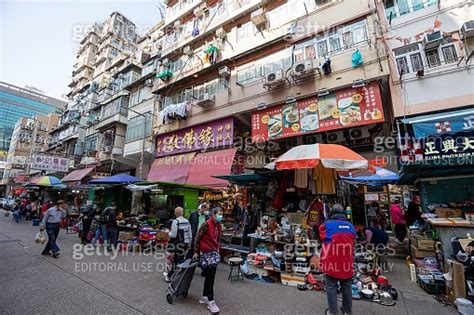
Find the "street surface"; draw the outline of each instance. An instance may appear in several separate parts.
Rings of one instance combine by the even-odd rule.
[[[34,237],[39,228],[31,226],[31,221],[23,221],[17,225],[10,217],[3,216],[4,211],[0,209],[0,314],[96,314],[100,313],[121,314],[210,314],[204,305],[197,303],[203,288],[203,279],[197,271],[187,299],[179,298],[171,305],[167,304],[165,291],[167,286],[162,277],[163,258],[154,256],[136,256],[130,255],[113,257],[100,255],[85,256],[83,251],[77,252],[74,256],[73,247],[79,241],[76,234],[66,234],[64,230],[60,232],[58,243],[61,249],[61,256],[57,259],[40,255],[43,245],[35,244]],[[249,280],[232,284],[227,280],[229,266],[221,263],[216,276],[215,299],[221,310],[221,314],[323,314],[327,306],[325,293],[310,291],[301,292],[294,287]],[[388,307],[364,301],[354,301],[353,314],[421,314],[456,314],[455,308],[447,308],[437,303],[432,296],[426,294],[414,283],[409,281],[408,268],[402,260],[395,260],[394,271],[386,275],[399,293],[399,299],[396,306]]]

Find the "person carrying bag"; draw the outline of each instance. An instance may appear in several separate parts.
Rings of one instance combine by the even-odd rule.
[[[200,228],[195,238],[195,248],[194,259],[199,258],[205,280],[204,284],[203,295],[199,301],[202,304],[206,304],[211,313],[218,313],[219,309],[214,300],[214,290],[213,292],[214,283],[217,267],[220,261],[219,249],[220,247],[220,237],[222,233],[222,228],[221,223],[223,219],[223,209],[219,207],[214,207],[211,212],[211,218],[204,223]]]

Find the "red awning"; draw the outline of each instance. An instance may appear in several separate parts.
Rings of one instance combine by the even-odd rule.
[[[188,173],[187,184],[206,186],[214,188],[221,187],[225,187],[229,184],[226,180],[214,178],[213,176],[219,176],[230,175],[235,156],[237,149],[226,149],[228,150],[223,150],[203,153],[197,154],[193,161]]]
[[[87,168],[75,170],[66,175],[62,180],[64,182],[73,182],[80,181],[91,172],[93,171],[95,167],[90,167],[88,168]]]
[[[189,170],[191,166],[191,162],[197,153],[192,153],[184,154],[159,158],[154,161],[148,174],[147,181],[153,182],[151,181],[171,182],[179,184],[185,184],[187,179]]]

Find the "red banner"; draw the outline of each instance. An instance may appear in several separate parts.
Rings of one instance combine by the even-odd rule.
[[[311,98],[262,110],[252,114],[252,139],[256,142],[261,142],[270,139],[280,139],[299,135],[340,129],[381,122],[385,121],[380,91],[378,83],[374,82],[364,87],[358,88],[349,88],[333,92],[325,96]]]

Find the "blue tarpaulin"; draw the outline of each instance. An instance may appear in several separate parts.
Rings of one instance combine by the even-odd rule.
[[[356,185],[379,186],[390,184],[396,184],[399,180],[399,175],[396,173],[381,167],[375,167],[376,173],[372,175],[364,176],[341,176],[341,179],[349,183]]]
[[[127,184],[132,183],[139,182],[143,181],[143,179],[131,176],[127,174],[118,174],[116,175],[110,176],[98,179],[92,180],[88,183],[93,184]]]

